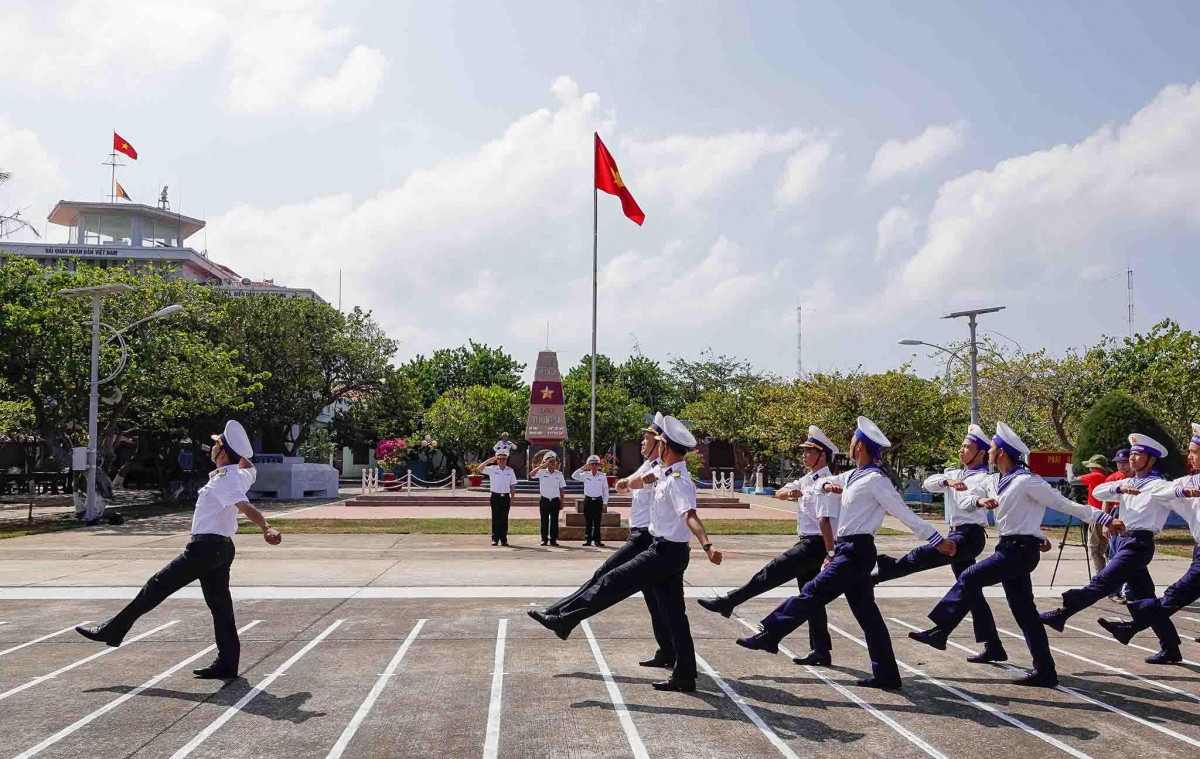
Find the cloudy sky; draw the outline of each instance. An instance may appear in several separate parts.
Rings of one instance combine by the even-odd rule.
[[[58,198],[99,200],[108,190],[107,152],[114,127],[141,153],[119,176],[134,200],[151,203],[164,183],[185,212],[209,221],[188,243],[247,276],[313,288],[334,303],[341,270],[344,305],[369,307],[401,345],[399,359],[474,339],[502,345],[530,363],[547,338],[569,364],[588,350],[590,334],[592,132],[603,136],[648,219],[640,228],[623,218],[617,198],[600,196],[600,350],[613,355],[694,356],[707,346],[787,376],[796,373],[796,305],[804,307],[804,369],[888,368],[913,356],[898,337],[944,342],[965,336],[966,325],[937,319],[950,309],[1007,305],[985,324],[1027,348],[1063,349],[1126,333],[1125,270],[1134,269],[1138,329],[1169,315],[1196,329],[1194,289],[1200,278],[1200,7],[1194,3],[1032,2],[978,3],[428,2],[191,0],[187,2],[9,0],[0,19],[0,166],[15,176],[0,192],[0,207],[41,219]],[[915,365],[929,376],[943,367],[921,353]]]

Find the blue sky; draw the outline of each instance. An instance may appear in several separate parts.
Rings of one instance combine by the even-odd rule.
[[[987,323],[1026,347],[1059,350],[1125,332],[1125,267],[1134,267],[1138,329],[1170,315],[1191,328],[1200,233],[1200,69],[1198,5],[1185,3],[440,3],[198,0],[191,3],[16,2],[0,28],[13,47],[0,64],[0,164],[16,176],[0,193],[0,206],[41,218],[58,197],[98,198],[107,191],[107,170],[100,166],[114,127],[142,154],[120,177],[134,199],[151,201],[164,182],[210,229],[189,242],[246,275],[314,288],[334,301],[338,269],[344,271],[343,303],[368,307],[401,343],[400,358],[473,339],[503,345],[530,363],[550,324],[552,345],[572,364],[590,344],[591,131],[600,130],[648,217],[641,229],[622,218],[615,198],[601,197],[601,350],[621,358],[637,342],[651,356],[694,355],[707,346],[787,376],[796,371],[794,307],[805,306],[805,368],[881,369],[911,358],[898,337],[953,341],[966,327],[936,319],[945,310],[999,303],[1009,307]],[[916,367],[932,376],[942,365],[921,354]]]

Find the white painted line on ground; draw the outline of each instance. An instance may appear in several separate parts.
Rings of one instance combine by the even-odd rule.
[[[578,589],[574,586],[235,586],[230,590],[233,600],[454,599],[553,599],[563,597]],[[30,586],[0,586],[0,600],[130,600],[141,590],[140,586],[67,586],[34,585]],[[946,586],[881,585],[875,589],[877,599],[941,599],[946,591]],[[173,594],[174,599],[203,600],[200,586],[188,586]],[[793,589],[782,587],[762,593],[760,598],[783,599],[795,594]],[[687,586],[685,590],[685,598],[701,598],[710,595],[707,586]],[[1057,597],[1062,594],[1044,586],[1037,586],[1034,593],[1035,597]],[[1002,588],[984,588],[986,598],[1003,598]],[[729,592],[733,587],[717,587],[717,592]]]
[[[508,619],[499,619],[498,623],[492,681],[483,755],[485,759],[495,759],[498,755],[502,701],[502,693],[505,644],[507,625]]]
[[[1097,633],[1074,625],[1066,624],[1066,628],[1118,645],[1122,645],[1117,641],[1107,634]],[[1135,644],[1131,642],[1127,646],[1150,653],[1158,653],[1158,649],[1154,649]],[[1200,662],[1184,659],[1181,663],[1192,666],[1200,666]]]
[[[1162,726],[1154,723],[1063,685],[1057,685],[1055,690],[1096,706],[1193,746],[1200,748],[1200,742]],[[973,655],[976,651],[953,641],[947,641],[948,645],[954,648]],[[918,631],[923,629],[891,616],[890,620],[911,630]],[[1000,667],[1011,672],[1024,672],[1019,667],[1006,663],[998,663]]]
[[[1175,687],[1134,673],[1125,669],[1106,664],[1055,646],[1051,645],[1049,649],[1053,652],[1068,656],[1119,675],[1130,678],[1154,687],[1200,702],[1200,697]],[[1002,628],[997,628],[999,633],[1015,638],[1024,640],[1024,636]]]
[[[298,651],[273,672],[267,675],[262,681],[199,733],[183,747],[174,753],[170,759],[181,759],[187,756],[223,725],[230,720],[297,661],[318,644],[344,622],[344,619],[338,619]]]
[[[68,632],[73,631],[75,626],[71,626],[52,633],[39,637],[22,644],[0,651],[0,657],[13,652]],[[87,624],[86,621],[79,624]]]
[[[18,755],[13,759],[28,759],[32,757],[103,715],[131,699],[216,649],[216,644],[209,646],[166,670],[107,704],[99,708]],[[238,630],[240,634],[261,623],[263,620],[254,620]]]
[[[1091,759],[1088,755],[1008,714],[985,702],[980,701],[969,695],[897,659],[898,666],[913,675],[948,692],[969,704],[988,713],[1057,748],[1079,759]],[[829,628],[865,648],[867,643],[830,623]]]
[[[333,747],[327,755],[327,759],[335,759],[341,756],[363,721],[368,714],[390,678],[394,675],[397,668],[427,620],[419,619],[391,660]]]
[[[736,693],[700,655],[696,653],[696,660],[700,667],[734,703],[782,755],[788,759],[800,759],[758,715],[740,695]]]
[[[892,729],[928,755],[937,759],[947,759],[945,755],[871,704],[827,676],[814,666],[804,665],[804,669],[815,676]],[[757,632],[758,628],[743,618],[735,614],[734,619],[753,632]],[[778,650],[788,657],[796,657],[795,653],[780,645]]]
[[[124,648],[130,644],[136,642],[178,623],[178,620],[172,620],[126,641],[118,648],[107,647],[96,653],[65,666],[46,675],[40,676],[0,694],[0,701],[43,682],[52,679],[59,675],[103,656]]]
[[[610,698],[612,702],[635,759],[648,759],[648,754],[629,713],[619,689],[601,652],[588,622],[584,620],[581,625],[606,686]]]

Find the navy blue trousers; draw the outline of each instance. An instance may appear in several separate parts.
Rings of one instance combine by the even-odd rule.
[[[933,545],[927,543],[914,549],[898,560],[886,555],[877,556],[878,572],[877,584],[930,569],[949,565],[956,579],[967,569],[975,564],[986,545],[987,535],[984,527],[973,524],[966,524],[954,528],[946,537],[956,543],[956,553],[953,558],[939,552]],[[1000,642],[993,615],[985,599],[981,595],[970,609],[976,641],[983,644]]]
[[[1176,612],[1200,599],[1200,544],[1194,549],[1192,562],[1185,574],[1177,581],[1165,589],[1161,599],[1151,597],[1129,602],[1128,607],[1134,623],[1139,630],[1153,627],[1157,630],[1163,623],[1170,624],[1169,617]]]
[[[1146,529],[1113,537],[1110,542],[1110,556],[1107,565],[1094,575],[1088,585],[1081,588],[1069,590],[1063,593],[1063,609],[1071,616],[1126,586],[1127,597],[1134,601],[1155,599],[1155,586],[1148,570],[1148,566],[1155,552],[1154,534]],[[1180,639],[1172,622],[1166,617],[1156,617],[1151,626],[1163,647],[1176,647],[1180,645]]]
[[[575,625],[629,597],[635,593],[649,588],[654,595],[660,616],[667,629],[675,655],[674,677],[685,680],[696,680],[696,657],[684,600],[683,577],[690,558],[689,544],[654,538],[649,547],[634,556],[622,565],[605,574],[568,604],[559,608],[557,612],[568,623]]]
[[[992,555],[968,568],[960,574],[953,586],[928,615],[938,628],[948,631],[955,629],[972,609],[981,602],[985,603],[982,591],[984,587],[998,584],[1002,585],[1011,611],[1026,640],[1036,671],[1046,674],[1056,674],[1056,667],[1050,649],[1047,635],[1035,604],[1031,579],[1031,574],[1040,561],[1040,537],[1022,535],[1001,537]]]
[[[573,603],[598,582],[603,576],[626,563],[650,547],[653,537],[647,528],[631,528],[627,541],[607,558],[587,582],[573,593],[547,608],[547,612],[556,614]],[[673,662],[675,657],[669,629],[662,617],[653,586],[642,587],[643,596],[650,616],[654,636],[658,647],[656,657]]]
[[[882,681],[898,682],[900,678],[889,633],[876,602],[870,574],[876,562],[877,553],[872,535],[855,535],[839,539],[832,560],[815,578],[804,584],[799,595],[788,598],[778,608],[762,621],[764,631],[776,639],[782,639],[818,613],[824,614],[826,606],[838,597],[844,595],[856,620],[863,631],[871,661],[873,676]]]
[[[825,542],[821,536],[803,536],[795,545],[769,562],[744,585],[730,592],[726,598],[736,606],[792,580],[796,580],[800,590],[820,573],[826,554]],[[813,651],[829,652],[832,648],[825,607],[821,606],[814,609],[807,620],[810,646]]]

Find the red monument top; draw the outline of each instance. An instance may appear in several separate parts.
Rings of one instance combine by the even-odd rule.
[[[562,384],[556,352],[547,350],[539,352],[531,392],[529,410],[526,426],[526,440],[533,444],[551,446],[561,443],[567,437]]]

